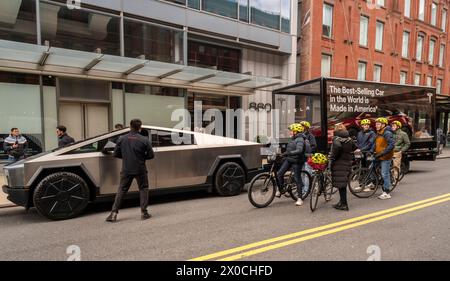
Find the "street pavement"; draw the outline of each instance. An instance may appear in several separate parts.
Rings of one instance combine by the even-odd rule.
[[[364,261],[371,258],[385,260],[450,260],[450,187],[448,183],[450,176],[450,159],[442,159],[434,162],[413,162],[411,171],[392,194],[392,199],[383,201],[376,198],[359,199],[349,194],[350,212],[335,211],[330,205],[338,200],[336,195],[331,202],[325,204],[321,197],[316,211],[312,214],[309,209],[309,199],[302,208],[294,206],[294,200],[287,198],[275,199],[271,206],[264,209],[257,209],[251,206],[245,193],[235,197],[219,197],[201,192],[153,197],[150,210],[154,217],[147,221],[141,221],[137,200],[129,201],[119,215],[117,223],[111,224],[104,221],[112,204],[98,204],[91,206],[85,215],[75,219],[63,221],[50,221],[42,217],[32,208],[27,214],[24,209],[19,207],[0,209],[0,260],[67,260],[74,247],[80,250],[81,260],[188,260],[192,259],[205,260],[227,259],[232,260],[350,260]],[[423,202],[418,201],[434,198]]]

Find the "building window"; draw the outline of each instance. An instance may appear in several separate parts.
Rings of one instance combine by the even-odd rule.
[[[42,41],[49,40],[50,46],[89,52],[93,52],[98,49],[103,54],[117,55],[120,56],[120,18],[113,15],[98,13],[82,9],[70,9],[65,5],[59,5],[41,2],[40,7],[42,37]]]
[[[424,36],[423,35],[419,35],[417,41],[416,56],[416,60],[418,61],[422,61],[422,57],[423,47]]]
[[[250,1],[251,9],[251,22],[258,25],[279,30],[280,30],[280,8],[281,10],[280,0],[272,0],[268,1]],[[208,0],[211,1],[213,0]],[[223,1],[226,2],[228,1]]]
[[[186,0],[164,0],[170,2],[171,2],[182,5],[186,5]]]
[[[36,22],[36,4],[34,0],[25,0],[21,1],[0,1],[0,39],[36,44],[37,43]]]
[[[321,67],[321,76],[326,77],[330,77],[331,75],[331,70],[332,56],[327,54],[322,54]]]
[[[400,74],[400,84],[406,84],[407,78],[407,72],[403,71],[401,71]]]
[[[445,32],[446,32],[447,18],[447,10],[445,9],[442,10],[441,21],[441,29]]]
[[[239,0],[239,17],[240,21],[247,22],[249,21],[249,5],[248,7],[249,0]]]
[[[414,85],[420,85],[420,83],[421,75],[419,74],[415,74],[414,79]]]
[[[385,5],[385,0],[376,0],[376,2],[377,6],[384,7]]]
[[[332,33],[333,17],[333,6],[332,6],[328,4],[324,4],[323,9],[323,22],[322,35],[330,38],[332,37]]]
[[[426,86],[431,87],[432,85],[432,76],[427,76],[426,85]]]
[[[359,62],[358,65],[358,80],[366,80],[366,75],[367,63],[365,62]]]
[[[410,18],[411,16],[411,0],[405,0],[404,12],[404,16]]]
[[[359,45],[367,47],[368,45],[368,32],[369,18],[365,16],[361,16],[360,19],[360,40]]]
[[[193,66],[213,68],[218,70],[232,72],[240,73],[240,58],[241,54],[239,49],[236,49],[202,43],[195,41],[188,41],[188,65]]]
[[[425,0],[419,0],[418,18],[418,19],[424,21],[425,19]]]
[[[183,55],[183,31],[164,28],[154,25],[128,19],[124,19],[124,34],[125,56],[134,58],[142,56],[146,59],[171,63],[177,63],[182,64],[184,60]]]
[[[442,90],[442,79],[437,79],[436,84],[436,92],[437,94],[441,94]]]
[[[438,8],[436,3],[432,2],[431,7],[431,21],[430,23],[435,26],[437,25],[437,10]]]
[[[383,41],[384,27],[384,23],[382,22],[377,21],[376,26],[376,36],[375,49],[381,51],[383,48]]]
[[[409,43],[410,33],[406,31],[403,32],[402,49],[402,57],[404,58],[408,58],[409,56]]]
[[[206,11],[220,15],[232,18],[237,19],[237,11],[238,5],[237,0],[202,0],[202,10]]]
[[[439,60],[439,67],[443,67],[444,63],[445,47],[445,45],[443,44],[440,45]]]
[[[200,0],[188,0],[188,7],[196,9],[198,9],[199,11],[200,7]],[[184,2],[185,1],[181,0],[180,2]]]
[[[374,65],[374,69],[373,80],[376,82],[381,82],[382,72],[382,66],[380,65]]]
[[[430,39],[429,48],[429,53],[428,60],[429,64],[434,64],[434,55],[435,51],[436,41],[432,39],[431,41]]]
[[[289,0],[281,0],[281,31],[283,32],[290,33],[290,21],[291,1]]]

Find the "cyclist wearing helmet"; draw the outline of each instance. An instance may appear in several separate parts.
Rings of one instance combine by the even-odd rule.
[[[402,125],[403,124],[399,121],[393,121],[391,125],[392,129],[394,132],[395,145],[394,150],[394,156],[393,164],[395,168],[396,166],[399,170],[401,169],[402,155],[405,152],[409,149],[410,145],[410,140],[408,134],[402,130],[401,131]]]
[[[369,119],[365,119],[360,122],[362,129],[359,133],[358,131],[357,140],[357,145],[358,149],[362,152],[373,152],[376,136],[375,132],[371,129],[371,122]]]
[[[286,156],[279,170],[277,175],[280,186],[280,188],[284,189],[284,176],[287,171],[292,167],[294,174],[294,178],[296,182],[298,194],[302,194],[303,184],[301,177],[301,170],[305,162],[305,141],[306,137],[304,134],[305,129],[301,124],[296,123],[289,125],[289,129],[292,134],[292,139],[287,145],[286,150],[283,154],[283,156]],[[303,202],[300,195],[296,203],[297,206],[301,206]],[[276,194],[277,197],[280,197],[283,190],[279,190]]]
[[[316,152],[317,144],[315,136],[310,132],[310,128],[311,126],[310,122],[306,121],[303,121],[299,123],[305,128],[305,132],[304,133],[307,138],[308,142],[309,141],[311,148],[311,153],[315,153]]]
[[[383,180],[383,192],[378,198],[383,200],[392,198],[389,192],[391,186],[390,174],[391,168],[391,161],[393,157],[394,153],[395,141],[392,130],[387,119],[388,118],[381,117],[376,120],[376,124],[377,136],[375,142],[375,157],[381,164],[381,172]]]

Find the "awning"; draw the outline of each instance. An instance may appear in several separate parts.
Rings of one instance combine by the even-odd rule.
[[[45,75],[83,77],[93,79],[107,79],[113,81],[135,83],[144,83],[180,87],[195,90],[221,92],[229,94],[254,94],[255,90],[262,89],[271,90],[270,87],[287,85],[285,80],[230,72],[219,71],[211,69],[174,64],[142,59],[124,57],[59,48],[4,40],[0,40],[0,70],[36,73]]]

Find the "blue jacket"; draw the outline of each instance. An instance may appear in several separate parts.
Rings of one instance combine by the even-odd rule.
[[[365,132],[362,130],[358,133],[357,138],[357,148],[364,152],[373,152],[375,148],[375,145],[376,133],[370,129],[369,130]]]
[[[305,154],[308,149],[308,148],[304,147],[306,146],[305,139],[307,138],[305,134],[301,133],[300,133],[296,135],[295,135],[291,141],[287,144],[285,153],[287,157],[288,162],[293,163],[304,163],[305,161]]]

